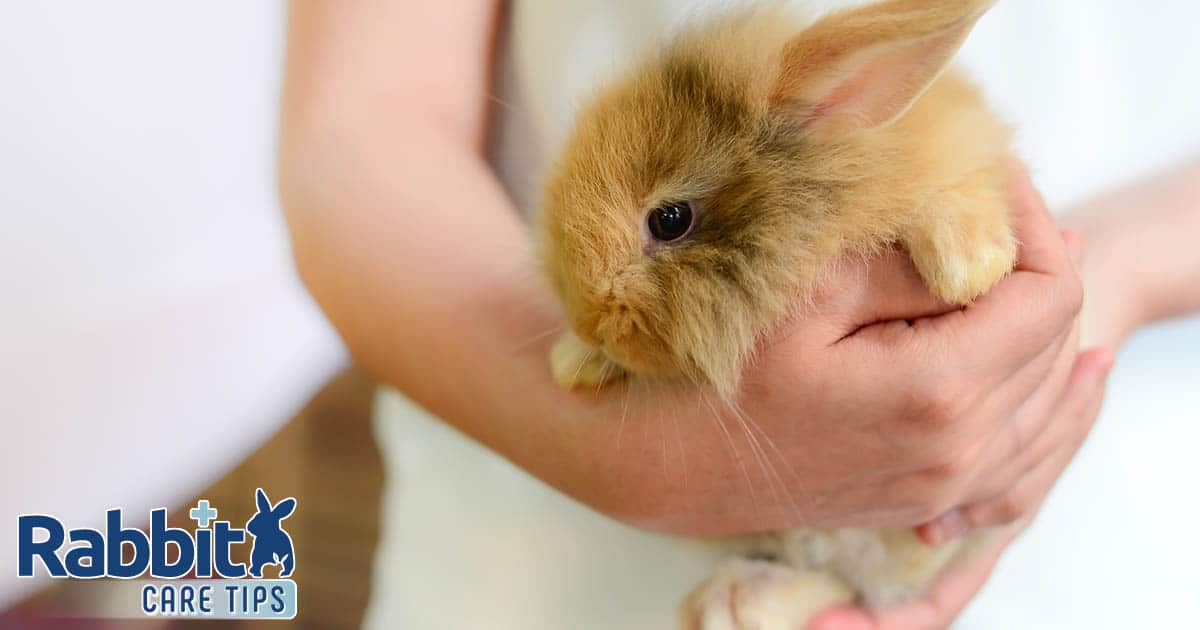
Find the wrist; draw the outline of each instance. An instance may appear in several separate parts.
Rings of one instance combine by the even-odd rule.
[[[1153,321],[1200,311],[1200,258],[1195,254],[1194,236],[1200,226],[1200,164],[1189,164],[1092,199],[1071,212],[1063,222],[1079,231],[1086,237],[1084,262],[1082,271],[1089,304],[1085,305],[1085,320],[1099,322],[1093,330],[1101,333],[1106,345],[1114,348],[1129,333],[1138,327]]]
[[[1122,246],[1119,236],[1101,226],[1095,226],[1091,229],[1083,232],[1085,239],[1085,251],[1080,273],[1084,288],[1084,304],[1082,314],[1083,335],[1081,339],[1081,346],[1101,345],[1116,349],[1130,333],[1145,321],[1148,296],[1144,295],[1145,288],[1139,285],[1126,260],[1128,254]]]
[[[1081,347],[1103,346],[1116,350],[1133,330],[1145,323],[1150,318],[1148,305],[1152,297],[1144,284],[1139,282],[1135,270],[1136,248],[1130,245],[1134,242],[1113,213],[1089,211],[1085,209],[1067,216],[1063,223],[1083,235],[1083,257],[1079,271],[1084,289],[1084,302],[1081,314],[1082,328]]]

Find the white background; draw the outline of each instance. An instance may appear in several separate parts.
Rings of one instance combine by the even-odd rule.
[[[341,345],[294,278],[274,188],[274,146],[283,28],[282,3],[228,1],[196,3],[137,2],[0,2],[0,542],[0,609],[35,584],[16,580],[16,513],[54,513],[73,527],[102,526],[105,508],[122,505],[133,514],[181,502],[236,463],[276,429],[344,359]]]

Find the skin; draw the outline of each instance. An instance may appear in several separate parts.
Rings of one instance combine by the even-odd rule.
[[[1012,179],[1022,241],[1021,269],[967,311],[950,311],[928,296],[907,258],[900,254],[840,266],[811,314],[764,350],[740,405],[743,411],[775,445],[756,448],[730,416],[720,429],[703,397],[684,390],[565,393],[551,379],[545,356],[562,320],[536,273],[529,231],[483,157],[498,3],[386,2],[291,3],[280,141],[280,187],[299,273],[360,364],[434,413],[549,484],[604,513],[636,525],[682,535],[726,534],[810,525],[894,526],[933,521],[921,530],[936,542],[973,527],[1028,519],[1082,440],[1099,407],[1111,351],[1076,352],[1080,280],[1067,248],[1077,237],[1062,238],[1019,168]],[[1135,262],[1148,272],[1179,264],[1164,251],[1189,231],[1150,228],[1138,249],[1118,238],[1132,221],[1127,210],[1078,224],[1102,256],[1083,258],[1083,278],[1101,278],[1087,299],[1106,308],[1092,337],[1112,348],[1140,322],[1194,309],[1199,300],[1120,271]],[[863,627],[915,628],[945,625],[982,583],[1002,545],[939,583],[910,613],[871,615],[851,609],[830,612],[831,624],[849,619]],[[1162,210],[1164,220],[1199,222],[1194,202],[1182,219]],[[1155,205],[1176,207],[1174,195],[1152,196]],[[1147,200],[1135,191],[1113,207]]]
[[[1087,291],[1083,325],[1088,342],[1117,349],[1134,329],[1146,323],[1200,312],[1200,259],[1194,248],[1194,235],[1200,233],[1200,160],[1194,160],[1082,203],[1067,214],[1063,222],[1072,226],[1068,243],[1086,244],[1092,255],[1084,256],[1080,268]],[[989,520],[997,512],[1023,515],[969,561],[941,577],[924,598],[910,604],[881,612],[846,607],[828,611],[809,623],[812,630],[902,630],[947,627],[983,585],[1008,543],[1028,524],[1076,450],[1065,446],[1044,461],[1035,472],[1001,496],[943,518],[946,529],[959,532]],[[1063,402],[1069,421],[1062,423],[1087,434],[1099,411],[1104,376],[1112,358],[1099,351],[1081,356],[1071,377],[1084,385],[1067,390],[1079,393]]]

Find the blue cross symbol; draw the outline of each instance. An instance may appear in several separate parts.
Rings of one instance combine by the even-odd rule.
[[[207,499],[200,499],[196,506],[189,511],[190,518],[196,521],[199,528],[207,528],[210,521],[217,517],[218,512],[215,508],[211,508]]]

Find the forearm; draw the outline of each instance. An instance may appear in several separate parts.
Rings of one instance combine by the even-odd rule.
[[[396,386],[423,406],[551,484],[599,508],[615,512],[625,499],[615,483],[596,434],[612,423],[591,421],[607,412],[554,387],[544,360],[558,318],[536,275],[527,229],[481,156],[491,39],[499,2],[452,5],[425,0],[408,3],[292,1],[289,10],[288,45],[280,136],[280,188],[298,268],[307,286],[342,335],[355,358],[383,382]]]
[[[1200,197],[1200,161],[1194,161],[1164,173],[1090,200],[1069,212],[1062,223],[1083,233],[1086,239],[1083,272],[1086,293],[1084,315],[1085,344],[1102,345],[1115,348],[1137,327],[1150,322],[1200,311]]]
[[[404,148],[388,143],[358,141],[342,136],[334,144],[300,149],[285,146],[282,171],[302,179],[319,174],[325,185],[284,196],[297,264],[308,287],[342,335],[356,360],[382,381],[394,385],[435,414],[564,491],[602,508],[613,505],[595,433],[605,423],[589,421],[591,408],[553,386],[544,358],[558,321],[536,277],[526,230],[484,163],[469,151],[449,148],[443,138],[411,137]],[[297,132],[284,131],[285,142],[296,140]]]

